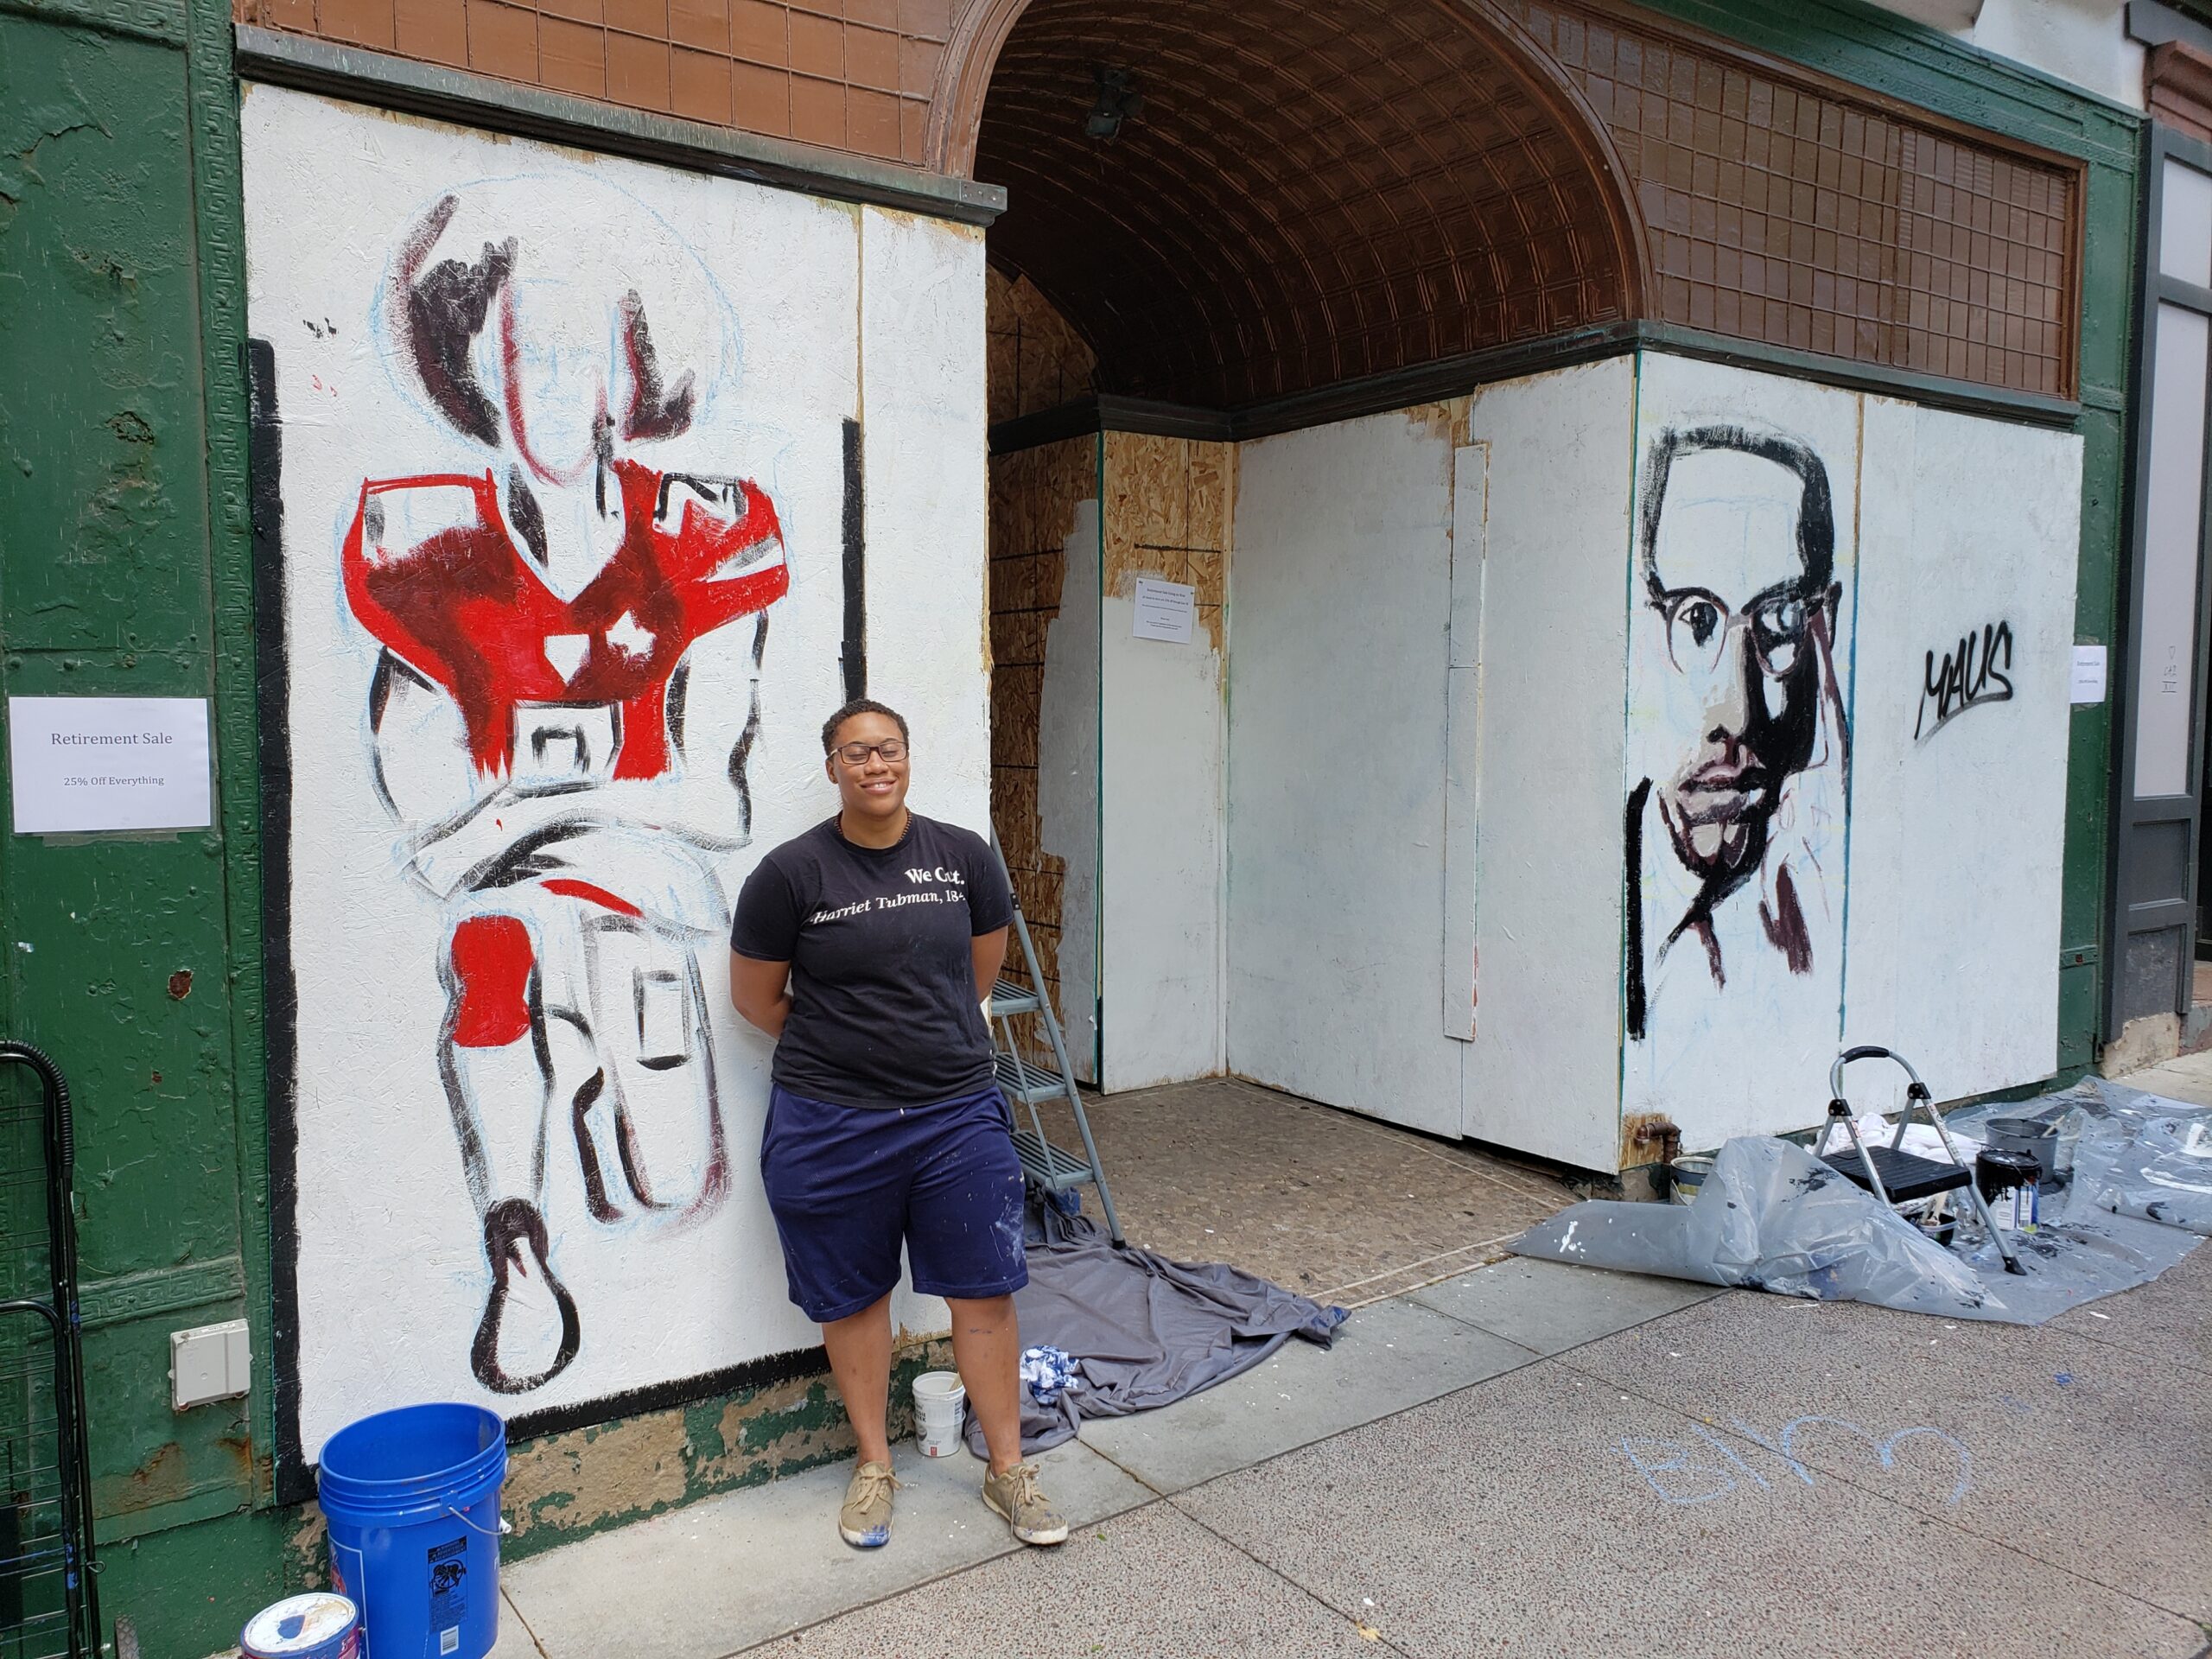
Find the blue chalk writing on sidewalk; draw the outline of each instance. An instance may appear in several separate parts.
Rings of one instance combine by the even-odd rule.
[[[1703,1444],[1650,1437],[1624,1436],[1618,1443],[1622,1453],[1657,1496],[1674,1505],[1706,1503],[1748,1488],[1771,1491],[1770,1481],[1721,1438],[1698,1426],[1691,1431]],[[1779,1460],[1805,1486],[1815,1485],[1815,1471],[1796,1454],[1798,1438],[1808,1430],[1823,1428],[1841,1431],[1865,1441],[1882,1471],[1893,1470],[1900,1446],[1923,1436],[1942,1442],[1956,1452],[1959,1473],[1946,1504],[1957,1505],[1971,1486],[1971,1454],[1964,1444],[1948,1433],[1931,1426],[1909,1427],[1881,1438],[1857,1424],[1822,1414],[1793,1418],[1770,1440],[1738,1417],[1729,1420],[1736,1432]]]

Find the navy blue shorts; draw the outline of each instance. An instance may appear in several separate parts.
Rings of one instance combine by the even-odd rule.
[[[783,1249],[791,1300],[819,1324],[861,1313],[897,1286],[904,1240],[916,1291],[951,1298],[982,1299],[1011,1293],[1027,1283],[1023,1235],[1023,1176],[1013,1146],[1011,1111],[996,1086],[969,1096],[913,1109],[861,1109],[814,1101],[773,1085],[761,1149],[762,1176]]]

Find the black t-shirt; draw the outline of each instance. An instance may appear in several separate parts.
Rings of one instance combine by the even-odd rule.
[[[971,938],[1008,925],[1013,906],[1003,870],[986,841],[967,830],[911,813],[900,842],[882,850],[857,847],[842,837],[835,817],[770,851],[747,880],[735,906],[730,944],[734,953],[760,961],[790,961],[791,1007],[773,1057],[772,1077],[792,1093],[839,1105],[890,1109],[933,1103],[981,1091],[993,1080],[992,1050],[974,982]]]

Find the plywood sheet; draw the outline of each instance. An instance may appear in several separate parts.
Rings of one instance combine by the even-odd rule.
[[[1236,575],[1229,765],[1228,1059],[1231,1070],[1316,1099],[1449,1135],[1460,1130],[1463,1046],[1438,1029],[1440,1001],[1452,456],[1451,428],[1397,412],[1250,442],[1241,455],[1235,523]]]
[[[1669,1116],[1690,1147],[1808,1124],[1821,1116],[1840,1026],[1844,952],[1846,834],[1852,779],[1850,717],[1857,571],[1859,399],[1850,392],[1715,365],[1649,354],[1640,361],[1637,539],[1625,568],[1630,635],[1623,872],[1634,902],[1627,920],[1622,1113]]]
[[[265,345],[283,465],[281,657],[293,754],[287,919],[298,996],[294,1160],[297,1230],[276,1243],[301,1309],[276,1362],[296,1381],[302,1450],[361,1413],[427,1397],[480,1401],[508,1414],[583,1410],[811,1345],[818,1333],[788,1302],[771,1217],[751,1167],[766,1108],[770,1045],[728,1016],[728,907],[766,852],[835,810],[817,734],[841,698],[848,429],[859,422],[864,447],[870,645],[875,689],[915,721],[923,810],[980,827],[987,804],[982,234],[973,230],[254,86],[241,107],[249,325]],[[696,576],[617,554],[700,516],[742,555],[702,610]],[[510,302],[518,350],[503,356],[467,312],[397,333],[429,281],[468,286],[480,320]],[[541,583],[503,653],[456,620],[482,593]],[[588,460],[604,405],[595,387],[625,405],[615,457],[637,498],[613,516]],[[612,629],[569,601],[594,584],[628,582],[636,604]],[[461,986],[488,970],[498,1015],[461,1039]],[[943,1306],[901,1291],[893,1317],[916,1328],[942,1327]],[[657,394],[633,371],[648,343],[666,378]],[[680,671],[681,719],[653,719]],[[531,853],[558,844],[562,883]],[[635,1128],[614,1157],[610,1114]]]
[[[1844,984],[1844,1039],[1892,1046],[1913,1061],[1940,1100],[2037,1080],[2055,1070],[2075,569],[2079,536],[2082,443],[2078,437],[1870,397],[1866,402],[1860,601],[1854,689],[1849,950]],[[1854,1068],[1851,1085],[1888,1104],[1894,1069]]]
[[[1479,644],[1474,669],[1479,690],[1474,900],[1478,957],[1474,1040],[1468,1046],[1463,1134],[1586,1167],[1612,1168],[1618,1133],[1622,904],[1620,768],[1625,636],[1624,566],[1629,545],[1634,372],[1620,359],[1484,389],[1470,409],[1471,442],[1487,458]],[[1468,850],[1454,837],[1455,865]]]
[[[1025,277],[1011,277],[994,266],[987,276],[987,338],[990,420],[995,423],[1044,410],[1094,391],[1096,354],[1046,297]]]
[[[1035,804],[1039,722],[1048,632],[1059,610],[1065,576],[1065,543],[1074,530],[1079,505],[1096,494],[1096,440],[1080,438],[993,457],[989,462],[991,705],[993,820],[1011,871],[1046,872],[1054,868],[1040,844]],[[1033,922],[1058,927],[1057,907],[1031,912]]]

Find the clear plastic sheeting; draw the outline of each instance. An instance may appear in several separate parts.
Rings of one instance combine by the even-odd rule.
[[[2137,1218],[2212,1236],[2212,1111],[2097,1077],[2024,1106],[1979,1107],[1946,1120],[1974,1134],[1976,1124],[1996,1114],[2056,1123],[2056,1192],[2044,1198],[2044,1217],[2068,1226],[2113,1217]]]
[[[1798,1145],[1770,1137],[1744,1137],[1724,1145],[1694,1203],[1688,1206],[1590,1200],[1570,1207],[1526,1233],[1510,1247],[1521,1255],[1821,1300],[1856,1300],[1906,1311],[2033,1325],[2083,1302],[2149,1281],[2194,1248],[2198,1239],[2178,1229],[2110,1212],[2012,1236],[2025,1272],[2008,1275],[1994,1249],[1970,1219],[1958,1224],[1956,1249],[1947,1248]]]

